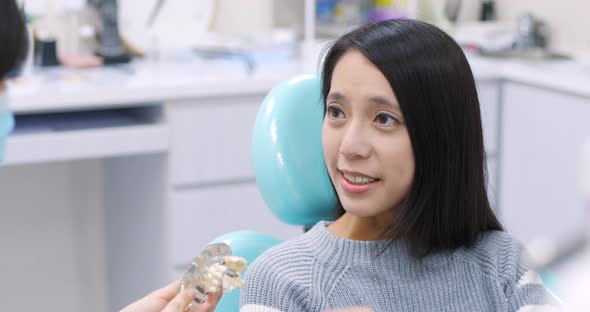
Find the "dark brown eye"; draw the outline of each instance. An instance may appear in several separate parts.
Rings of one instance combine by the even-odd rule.
[[[395,117],[389,114],[384,113],[380,113],[376,116],[375,121],[382,125],[393,125],[397,123],[398,121]]]
[[[334,106],[329,106],[327,110],[328,116],[331,118],[335,119],[339,119],[344,117],[344,113],[338,108]]]

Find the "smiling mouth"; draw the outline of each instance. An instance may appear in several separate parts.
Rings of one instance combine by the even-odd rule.
[[[379,179],[356,173],[352,173],[344,172],[340,171],[344,178],[350,183],[356,185],[361,185],[370,184],[379,181]]]

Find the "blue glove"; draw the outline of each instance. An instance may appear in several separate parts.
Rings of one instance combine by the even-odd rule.
[[[12,114],[9,110],[6,101],[6,95],[1,93],[0,94],[0,161],[2,161],[4,157],[4,149],[5,139],[7,135],[11,132],[14,127],[14,118]]]

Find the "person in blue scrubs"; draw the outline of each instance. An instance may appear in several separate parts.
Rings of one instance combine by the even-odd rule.
[[[8,109],[5,78],[19,66],[25,58],[28,47],[27,33],[24,21],[15,1],[11,0],[0,1],[0,162],[4,157],[4,151],[5,139],[14,126],[14,117]]]
[[[26,57],[28,49],[28,40],[26,26],[23,16],[17,5],[16,0],[0,0],[0,163],[4,158],[5,142],[6,138],[14,127],[14,117],[9,109],[8,102],[6,80],[8,76],[17,73],[20,66]],[[156,312],[164,311],[169,312],[179,312],[184,311],[191,302],[194,297],[194,292],[189,291],[177,294],[179,280],[169,285],[150,294],[127,307],[123,311],[133,311]],[[198,310],[192,311],[213,311],[220,296],[212,296],[210,302],[200,306]]]

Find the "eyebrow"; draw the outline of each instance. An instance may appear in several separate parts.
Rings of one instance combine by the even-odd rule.
[[[395,103],[392,102],[386,98],[381,96],[374,96],[369,98],[369,101],[374,103],[380,105],[386,106],[392,109],[398,109],[399,111],[399,106]],[[329,93],[327,99],[329,99],[343,102],[348,103],[348,99],[342,94],[338,92],[331,92],[333,93]]]

